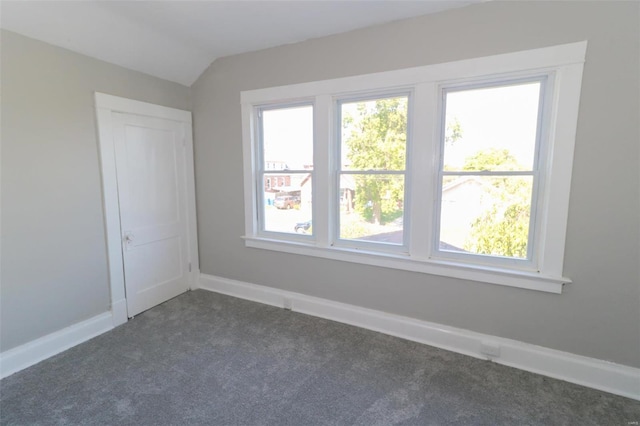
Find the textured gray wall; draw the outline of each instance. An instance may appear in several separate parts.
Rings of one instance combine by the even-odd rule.
[[[640,368],[639,161],[639,3],[602,2],[490,2],[448,12],[266,50],[216,60],[192,87],[196,151],[196,171],[201,272],[247,281],[513,339]],[[243,192],[240,91],[409,67],[580,41],[589,40],[579,118],[564,274],[575,281],[560,295],[247,248],[243,245]]]
[[[190,109],[190,88],[115,66],[9,32],[1,31],[1,136],[2,140],[1,177],[2,212],[1,221],[1,285],[0,348],[4,351],[109,310],[110,305],[107,262],[93,93],[97,91],[184,109]]]

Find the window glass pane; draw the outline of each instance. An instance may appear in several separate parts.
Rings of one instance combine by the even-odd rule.
[[[290,233],[311,234],[312,202],[312,175],[308,173],[293,173],[283,176],[279,174],[265,174],[264,178],[265,184],[263,193],[264,199],[264,227],[266,231]],[[285,184],[281,186],[269,189],[266,185],[269,179],[273,182],[278,181]]]
[[[342,170],[404,170],[406,161],[407,119],[408,97],[404,96],[376,100],[341,103],[342,130],[341,139],[341,154]]]
[[[401,245],[403,244],[404,175],[360,174],[342,174],[340,181],[340,238]]]
[[[311,170],[313,166],[313,109],[312,105],[278,109],[262,110],[262,132],[264,171],[288,170]]]
[[[467,176],[446,176],[455,179],[443,185],[440,218],[440,250],[526,259],[530,221],[531,199],[533,178],[529,176]]]
[[[447,92],[446,97],[444,158],[444,171],[473,171],[490,170],[494,171],[517,170],[533,170],[538,120],[539,99],[541,86],[540,81],[523,84]]]

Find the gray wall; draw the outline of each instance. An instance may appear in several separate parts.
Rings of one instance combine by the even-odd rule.
[[[196,171],[201,272],[265,285],[513,339],[640,368],[639,175],[639,3],[600,2],[490,2],[448,12],[281,47],[216,60],[192,87],[196,151]],[[429,64],[585,40],[589,41],[579,118],[564,273],[575,281],[559,295],[247,248],[243,245],[242,151],[241,140],[240,91]]]
[[[184,109],[190,109],[189,88],[109,64],[9,32],[1,31],[1,136],[2,140],[1,177],[2,210],[1,223],[1,284],[0,349],[4,351],[109,310],[108,275],[93,92],[97,91]]]

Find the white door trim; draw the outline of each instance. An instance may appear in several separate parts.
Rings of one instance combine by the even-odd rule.
[[[185,123],[187,129],[184,143],[186,148],[185,167],[187,178],[187,187],[188,255],[190,263],[189,280],[190,288],[197,288],[199,272],[195,194],[195,185],[193,155],[192,122],[191,112],[95,92],[95,101],[102,180],[103,200],[107,249],[112,316],[114,327],[127,322],[127,316],[124,269],[121,239],[121,229],[112,120],[112,114],[115,112],[167,119]]]

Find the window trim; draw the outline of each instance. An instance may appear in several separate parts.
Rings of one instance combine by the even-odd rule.
[[[572,281],[562,276],[572,168],[582,77],[587,41],[569,44],[380,73],[246,91],[241,92],[242,127],[244,159],[245,245],[250,247],[430,274],[561,294],[563,285]],[[484,79],[514,79],[520,76],[530,76],[534,73],[554,75],[553,93],[545,100],[552,103],[548,111],[548,146],[538,154],[545,157],[543,177],[545,188],[538,203],[538,219],[542,227],[533,241],[538,244],[539,259],[536,270],[474,263],[433,257],[431,252],[434,230],[435,201],[438,167],[434,153],[438,151],[440,124],[438,120],[438,98],[441,85],[463,84]],[[337,165],[334,156],[337,141],[334,133],[336,99],[352,98],[369,93],[400,92],[411,86],[413,94],[413,108],[419,111],[421,119],[410,121],[408,130],[414,143],[407,145],[407,169],[413,182],[430,182],[434,185],[413,185],[405,191],[412,201],[406,214],[413,218],[422,217],[426,220],[411,222],[411,233],[408,237],[409,254],[357,247],[332,246],[336,223],[332,217]],[[260,235],[257,217],[255,168],[256,164],[256,108],[277,104],[281,105],[308,101],[313,98],[314,112],[314,201],[313,207],[314,237],[301,241],[286,234]]]

